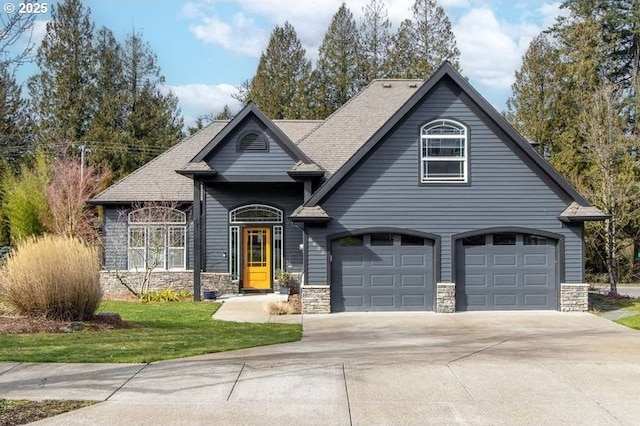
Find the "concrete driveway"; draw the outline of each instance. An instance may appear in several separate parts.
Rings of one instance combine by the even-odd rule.
[[[637,424],[640,420],[640,333],[589,314],[566,314],[554,312],[442,314],[424,313],[305,315],[303,341],[146,365],[94,365],[0,364],[0,398],[84,398],[104,402],[40,422],[47,425],[126,424],[279,424],[358,425],[385,424]]]

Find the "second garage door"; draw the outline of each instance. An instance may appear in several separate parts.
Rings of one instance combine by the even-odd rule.
[[[374,233],[357,236],[351,236],[334,241],[332,245],[331,278],[331,311],[384,311],[433,310],[434,285],[433,240],[415,236],[387,233]]]
[[[462,239],[457,242],[456,295],[456,310],[534,310],[557,309],[558,293],[557,287],[556,260],[557,241],[537,235],[509,233],[474,236]]]

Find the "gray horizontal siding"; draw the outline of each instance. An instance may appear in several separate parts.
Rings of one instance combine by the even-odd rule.
[[[226,184],[217,184],[213,186],[207,186],[205,190],[206,198],[206,240],[205,244],[206,256],[204,264],[207,271],[216,272],[229,272],[228,264],[229,238],[229,211],[241,205],[252,204],[263,204],[272,205],[284,210],[285,262],[291,271],[297,272],[302,270],[302,253],[299,248],[302,241],[302,231],[287,218],[303,201],[303,189],[302,184],[256,184],[250,185]]]
[[[285,175],[295,162],[280,146],[271,136],[264,124],[255,119],[251,119],[234,131],[226,143],[215,151],[208,164],[222,176],[246,175],[253,176],[276,175]],[[238,152],[237,147],[237,142],[250,131],[264,136],[268,143],[268,151],[250,151]]]
[[[321,205],[333,219],[326,228],[309,228],[309,236],[320,245],[326,245],[326,237],[334,233],[372,227],[390,227],[407,228],[441,235],[441,281],[446,282],[452,278],[452,235],[478,229],[508,226],[532,228],[562,234],[565,238],[566,282],[582,282],[582,256],[581,227],[567,227],[556,218],[567,207],[568,195],[547,186],[547,177],[523,163],[524,155],[514,143],[504,143],[491,122],[472,105],[467,105],[445,84],[440,83],[378,146]],[[419,134],[421,126],[436,118],[450,118],[461,122],[469,128],[469,182],[465,184],[419,184]],[[327,264],[323,251],[310,248],[308,264],[309,284],[327,284]]]
[[[104,234],[103,238],[104,250],[104,268],[108,270],[127,270],[127,227],[126,222],[127,220],[126,211],[121,208],[109,207],[104,207]]]

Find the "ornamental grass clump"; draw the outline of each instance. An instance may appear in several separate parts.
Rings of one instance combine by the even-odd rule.
[[[18,313],[33,317],[43,317],[49,319],[80,321],[92,318],[101,301],[102,295],[99,281],[100,261],[97,250],[77,239],[54,235],[47,235],[25,239],[7,258],[1,272],[0,287],[0,299],[15,308]]]

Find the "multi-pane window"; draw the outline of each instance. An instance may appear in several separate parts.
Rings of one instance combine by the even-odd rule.
[[[467,156],[467,131],[465,126],[452,120],[440,119],[429,123],[422,127],[421,134],[421,181],[425,183],[430,182],[467,182],[468,161]]]
[[[182,270],[186,268],[186,213],[174,209],[159,207],[150,207],[132,211],[128,217],[128,266],[130,270],[154,269],[163,270]]]

